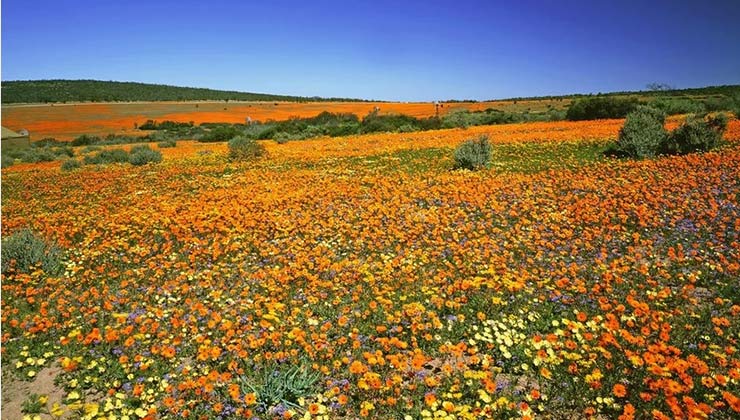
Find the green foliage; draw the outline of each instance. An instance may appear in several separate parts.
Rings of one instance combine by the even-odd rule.
[[[231,139],[228,144],[229,148],[229,157],[233,160],[248,160],[257,158],[263,156],[266,152],[264,146],[253,139],[242,136]]]
[[[97,156],[100,163],[108,164],[109,163],[125,163],[129,161],[129,153],[122,149],[110,149],[100,151]]]
[[[287,409],[304,410],[299,404],[299,399],[311,396],[314,392],[315,386],[321,376],[320,372],[312,371],[309,367],[302,365],[295,365],[282,369],[278,365],[273,369],[266,368],[262,377],[257,383],[241,377],[241,388],[244,393],[254,393],[257,397],[258,410],[266,412],[280,405]]]
[[[160,149],[163,148],[173,148],[177,146],[177,144],[175,140],[166,140],[158,143],[157,144]]]
[[[661,111],[645,106],[640,106],[633,112],[628,115],[623,126],[620,130],[618,139],[614,148],[608,151],[609,154],[620,157],[644,158],[656,156],[667,138],[668,134],[664,127],[665,116]]]
[[[322,136],[342,136],[346,135],[357,134],[359,129],[359,120],[356,115],[348,113],[337,113],[323,112],[313,117],[303,118],[290,118],[289,120],[276,122],[271,121],[265,124],[251,124],[245,132],[245,134],[253,138],[260,139],[275,139],[296,140]]]
[[[1,157],[1,163],[0,167],[5,168],[12,166],[15,162],[15,158],[11,157],[11,156],[4,153],[3,153]]]
[[[577,100],[571,104],[566,113],[566,119],[573,121],[619,118],[623,118],[633,111],[639,105],[639,101],[634,98],[622,98],[603,96],[595,97]]]
[[[477,139],[468,140],[461,144],[455,149],[454,156],[455,163],[454,168],[459,169],[479,170],[486,167],[490,164],[492,151],[492,147],[487,136],[482,135]]]
[[[147,120],[146,122],[138,127],[141,130],[172,130],[185,129],[193,127],[193,122],[179,122],[167,120],[161,122],[157,122],[153,120]]]
[[[364,117],[359,128],[359,133],[390,132],[398,132],[400,127],[404,127],[406,131],[413,127],[414,131],[422,131],[442,128],[442,120],[436,117],[432,117],[424,119],[419,119],[408,115],[400,114],[380,115],[377,111],[373,111]]]
[[[58,155],[48,148],[44,148],[38,149],[30,148],[32,149],[27,149],[21,158],[25,162],[29,163],[48,162],[53,161],[58,159]]]
[[[46,397],[41,397],[40,395],[33,393],[22,404],[21,411],[25,414],[37,414],[41,413],[46,406]]]
[[[129,161],[132,165],[139,166],[144,165],[148,163],[158,163],[162,161],[162,155],[160,151],[151,149],[148,145],[140,145],[132,148],[129,155]]]
[[[667,115],[672,115],[705,112],[706,108],[704,104],[700,101],[689,98],[660,98],[651,102],[650,101],[650,106],[659,109]]]
[[[654,157],[659,154],[674,155],[680,155],[711,150],[721,145],[723,141],[722,136],[726,128],[728,120],[726,114],[719,114],[715,116],[689,115],[683,124],[670,133],[665,130],[664,125],[665,115],[660,111],[653,108],[640,106],[635,112],[628,115],[624,125],[620,131],[617,143],[609,148],[605,153],[612,156],[638,158]]]
[[[220,125],[211,129],[202,136],[199,140],[201,142],[213,142],[228,141],[234,138],[243,134],[242,130],[239,129],[234,126],[226,125]]]
[[[84,134],[74,139],[71,143],[72,146],[83,146],[95,144],[99,144],[101,141],[100,137]]]
[[[61,168],[62,171],[71,171],[80,168],[82,165],[79,160],[75,159],[67,159],[62,163]]]
[[[215,90],[209,89],[129,82],[99,81],[92,80],[36,80],[32,81],[2,81],[2,103],[9,103],[78,102],[87,101],[97,102],[106,101],[176,101],[209,100],[272,101],[287,101],[296,102],[319,101],[365,101],[361,99],[335,98],[304,97]]]
[[[62,262],[62,250],[55,244],[32,232],[30,229],[24,228],[2,239],[1,263],[3,275],[13,268],[19,272],[30,272],[33,267],[40,267],[46,273],[50,275],[55,275],[60,273],[63,269]]]
[[[727,117],[723,114],[719,114],[715,116],[698,116],[694,115],[688,116],[684,124],[675,129],[668,137],[661,148],[661,152],[665,154],[679,155],[688,153],[709,151],[721,145],[723,141],[722,137],[727,125]]]
[[[44,147],[61,146],[65,146],[69,144],[67,142],[58,140],[54,138],[45,138],[38,141],[35,141],[31,143],[32,148],[33,147]]]

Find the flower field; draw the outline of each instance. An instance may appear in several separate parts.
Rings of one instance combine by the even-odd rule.
[[[184,142],[163,151],[163,163],[141,167],[119,164],[62,172],[58,162],[16,165],[2,171],[2,237],[29,226],[65,249],[63,274],[53,276],[37,270],[2,275],[2,369],[19,380],[34,381],[42,370],[57,366],[63,398],[41,410],[45,418],[123,419],[356,418],[732,419],[740,417],[740,121],[732,120],[725,135],[729,144],[718,151],[640,161],[605,159],[600,152],[608,140],[615,138],[623,120],[499,125],[417,133],[383,134],[265,144],[268,157],[252,163],[228,162],[226,144]],[[492,169],[476,172],[451,170],[452,150],[458,143],[486,133],[494,147]]]
[[[255,121],[286,120],[292,117],[312,117],[324,111],[336,113],[352,113],[361,117],[378,108],[381,114],[398,113],[423,118],[435,115],[434,103],[360,102],[308,102],[304,103],[288,102],[195,102],[180,102],[83,103],[69,104],[2,104],[3,124],[10,127],[23,128],[29,130],[35,141],[47,137],[54,137],[61,140],[70,140],[82,134],[107,134],[114,132],[129,134],[143,134],[134,127],[149,119],[199,123],[210,122],[244,123],[247,116]],[[569,100],[561,101],[541,99],[537,100],[445,103],[439,108],[440,114],[463,109],[479,111],[491,108],[512,112],[522,112],[526,110],[545,111],[552,108],[561,109],[569,104]]]

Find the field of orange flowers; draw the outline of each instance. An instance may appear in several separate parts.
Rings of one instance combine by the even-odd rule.
[[[601,157],[598,149],[615,136],[623,121],[538,123],[276,143],[266,142],[268,157],[253,163],[228,162],[225,145],[183,142],[165,151],[162,164],[140,167],[118,164],[60,172],[59,162],[16,165],[2,171],[2,236],[29,226],[65,248],[65,273],[56,277],[38,271],[5,275],[2,281],[2,366],[31,382],[45,366],[60,366],[58,382],[65,392],[62,404],[48,407],[53,416],[73,418],[206,418],[462,418],[727,419],[740,417],[740,121],[730,121],[727,146],[715,152],[641,161],[620,161]],[[452,150],[460,141],[487,133],[495,147],[492,169],[476,172],[450,170]],[[306,385],[275,399],[277,384],[300,380]]]
[[[105,135],[111,133],[119,133],[132,135],[144,133],[134,128],[149,119],[199,123],[210,122],[244,123],[247,117],[254,121],[286,120],[292,117],[312,117],[324,111],[336,113],[352,113],[361,117],[377,108],[381,114],[399,113],[420,118],[432,117],[437,111],[441,115],[451,111],[462,109],[477,111],[493,108],[508,112],[545,111],[552,109],[564,109],[571,100],[543,100],[538,100],[444,103],[437,109],[433,103],[353,102],[312,102],[302,103],[280,102],[173,102],[42,104],[2,105],[3,125],[15,130],[28,129],[34,141],[49,137],[67,141],[83,134]]]

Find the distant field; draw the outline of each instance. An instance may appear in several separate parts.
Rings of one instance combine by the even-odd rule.
[[[292,102],[133,102],[129,103],[99,103],[2,105],[2,125],[15,130],[26,129],[30,131],[32,140],[39,140],[46,137],[54,137],[61,140],[70,140],[82,134],[95,134],[122,133],[129,134],[144,133],[134,128],[149,119],[199,123],[208,122],[242,123],[249,117],[254,121],[283,120],[293,117],[312,117],[323,111],[352,113],[362,117],[378,106],[381,114],[400,113],[418,117],[429,117],[435,114],[434,103],[315,102],[302,103]],[[545,99],[541,100],[503,101],[468,103],[442,103],[439,110],[441,114],[457,109],[480,110],[494,108],[510,112],[522,112],[528,110],[533,112],[565,108],[570,103],[569,99]]]

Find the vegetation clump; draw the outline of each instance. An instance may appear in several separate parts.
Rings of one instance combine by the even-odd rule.
[[[723,142],[722,136],[727,126],[727,117],[723,114],[719,114],[714,116],[689,115],[683,124],[671,132],[661,150],[663,154],[679,155],[697,152],[702,152],[711,150],[720,146]]]
[[[476,170],[484,168],[490,164],[492,152],[492,146],[489,141],[487,136],[480,136],[479,138],[466,141],[457,147],[454,153],[455,169],[461,169]]]
[[[577,100],[571,104],[566,113],[566,119],[571,121],[590,120],[604,119],[623,118],[636,109],[640,103],[637,99],[633,98],[601,97],[594,97]]]
[[[157,143],[157,144],[160,149],[163,148],[173,148],[177,146],[177,144],[175,140],[167,140]]]
[[[665,118],[665,114],[660,111],[650,107],[644,106],[640,106],[633,112],[628,115],[623,126],[620,130],[616,146],[607,151],[607,153],[618,157],[644,158],[656,156],[663,145],[666,141],[668,134],[664,127]]]
[[[132,165],[136,166],[140,166],[144,165],[148,163],[158,163],[162,161],[162,155],[160,151],[151,149],[148,145],[140,145],[132,148],[129,157],[129,161]]]
[[[641,106],[628,115],[623,126],[620,130],[617,142],[606,151],[607,155],[640,159],[654,157],[658,155],[682,155],[690,153],[708,151],[718,147],[723,143],[722,137],[727,125],[727,118],[723,113],[714,116],[698,115],[689,115],[683,124],[670,133],[664,128],[665,114],[661,111],[651,107]]]
[[[83,165],[82,164],[79,160],[72,158],[73,159],[68,159],[63,162],[61,166],[61,170],[66,172],[67,171],[71,171],[79,168]]]
[[[53,275],[59,274],[62,270],[62,257],[63,253],[60,247],[54,243],[49,241],[26,227],[2,239],[2,249],[1,258],[2,274],[10,272],[12,268],[18,272],[23,272],[28,273],[34,268],[41,268],[46,274]]]
[[[265,155],[266,151],[263,145],[252,139],[242,136],[231,139],[228,144],[230,160],[249,160],[261,157],[261,156]]]

